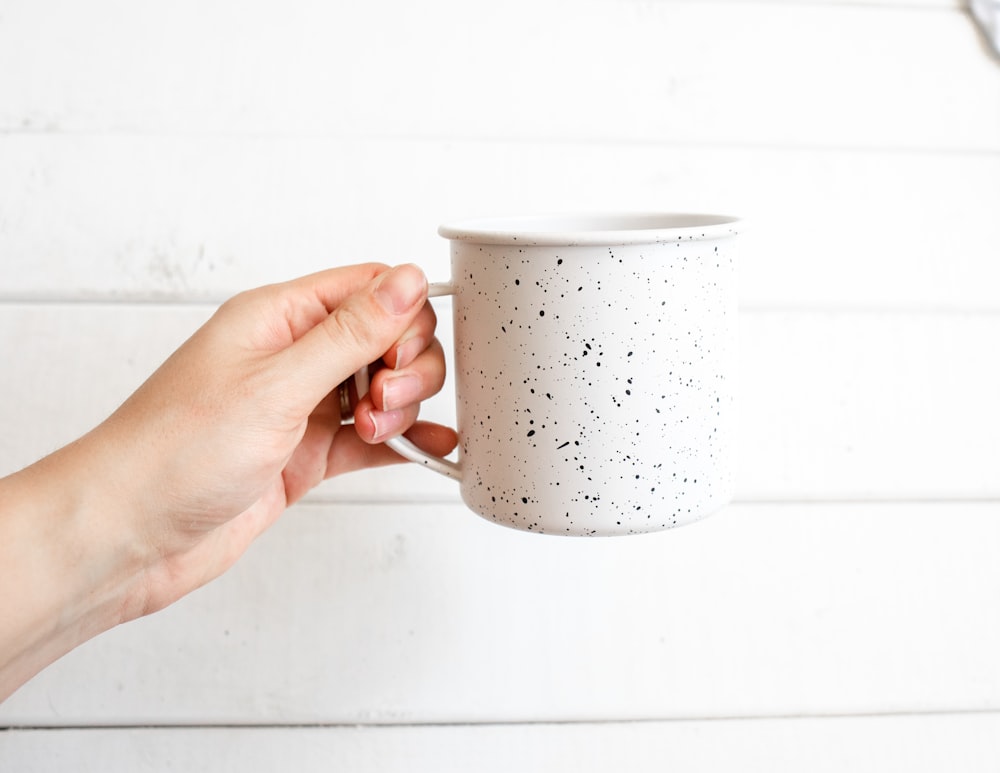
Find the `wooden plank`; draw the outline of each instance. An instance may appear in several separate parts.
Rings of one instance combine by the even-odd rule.
[[[995,355],[1000,316],[993,314],[888,314],[879,312],[795,314],[776,312],[744,315],[742,352],[743,410],[740,491],[750,499],[951,499],[1000,498],[997,462],[1000,457],[1000,363]]]
[[[969,19],[954,4],[812,3],[519,0],[495,7],[445,0],[421,3],[292,3],[281,11],[229,1],[172,3],[169,13],[111,0],[80,6],[49,1],[6,7],[0,37],[0,128],[9,131],[296,133],[363,136],[550,139],[819,144],[876,147],[1000,148],[1000,73],[979,43]]]
[[[1000,457],[1000,366],[992,354],[1000,337],[1000,314],[750,311],[741,315],[741,409],[739,496],[742,500],[1000,499],[996,462]],[[210,306],[0,304],[0,471],[20,468],[93,427],[115,407],[210,314]],[[325,484],[312,497],[322,501],[456,501],[455,483],[412,465],[393,472],[394,486],[385,486],[383,470],[350,475]],[[424,418],[454,424],[453,386],[449,380],[443,393],[426,405]],[[450,351],[452,338],[449,305],[439,302],[441,340]]]
[[[624,209],[733,212],[749,218],[741,274],[744,305],[999,309],[1000,262],[995,259],[1000,236],[1000,154],[925,154],[613,144],[385,141],[314,138],[69,137],[0,135],[0,298],[101,298],[220,299],[244,288],[346,262],[374,259],[395,263],[415,259],[437,278],[448,274],[447,245],[435,232],[440,221],[467,215],[541,211]]]
[[[545,537],[508,530],[473,516],[459,505],[298,506],[262,539],[230,574],[162,613],[111,631],[70,654],[13,695],[0,709],[0,725],[380,724],[675,719],[1000,710],[1000,574],[994,550],[1000,539],[1000,504],[737,506],[695,525],[643,537],[596,540]]]
[[[557,770],[602,773],[613,770],[650,773],[679,768],[689,772],[798,773],[806,769],[815,773],[960,770],[965,773],[994,772],[1000,764],[1000,718],[995,714],[953,716],[914,716],[738,721],[479,726],[252,728],[151,728],[120,730],[75,729],[47,731],[16,731],[0,735],[0,764],[5,770],[39,773],[73,770],[79,773],[122,773],[155,768],[191,771],[258,773],[286,768],[302,773],[337,770],[367,773],[376,771],[505,773],[510,771],[548,773]]]

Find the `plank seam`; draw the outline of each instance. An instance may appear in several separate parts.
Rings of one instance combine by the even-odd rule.
[[[888,305],[883,306],[842,304],[819,304],[813,305],[749,303],[740,305],[739,312],[743,314],[759,315],[770,314],[797,314],[815,316],[840,315],[911,316],[915,315],[949,317],[1000,317],[1000,306],[966,306],[936,304],[920,305]],[[148,308],[165,309],[176,308],[213,310],[232,296],[199,298],[139,296],[97,296],[81,297],[54,295],[32,295],[28,296],[6,295],[0,293],[0,308],[37,307],[103,307],[113,309],[135,309]],[[240,291],[234,290],[233,295]]]
[[[791,714],[653,717],[625,719],[520,720],[493,720],[458,722],[319,722],[307,723],[301,722],[279,723],[275,722],[165,723],[110,724],[27,725],[12,724],[0,727],[0,732],[21,732],[133,730],[178,730],[291,729],[329,729],[456,728],[590,726],[596,725],[615,726],[697,723],[731,723],[858,720],[991,716],[1000,718],[1000,709],[993,708],[946,710],[866,712],[843,712]]]
[[[731,502],[731,506],[768,506],[777,507],[858,505],[875,506],[913,506],[978,505],[983,506],[1000,505],[1000,496],[908,497],[882,497],[872,496],[812,498],[805,497],[769,498],[737,497]],[[378,499],[354,497],[339,498],[331,496],[308,496],[292,506],[296,507],[311,506],[318,507],[341,506],[349,507],[364,506],[416,506],[461,505],[463,500],[456,494],[449,495],[392,499]]]
[[[376,133],[241,130],[140,130],[111,127],[98,129],[7,126],[0,126],[0,138],[47,137],[170,140],[213,141],[224,140],[282,141],[297,140],[316,140],[359,143],[468,144],[532,145],[570,147],[668,148],[802,153],[855,153],[871,155],[919,155],[1000,157],[1000,147],[975,145],[841,144],[819,143],[792,140],[784,141],[759,141],[680,139],[659,139],[651,137],[630,137],[542,135],[448,135],[428,133],[395,134],[388,132]]]

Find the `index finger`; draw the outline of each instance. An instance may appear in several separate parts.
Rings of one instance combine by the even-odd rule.
[[[358,370],[381,357],[404,333],[419,314],[426,300],[427,282],[423,272],[417,266],[405,265],[380,274],[351,293],[344,293],[343,301],[324,314],[289,347],[279,354],[280,365],[296,375],[302,388],[302,398],[315,404],[339,383]]]
[[[293,340],[297,340],[320,323],[349,297],[366,286],[375,278],[389,269],[387,265],[379,263],[366,263],[328,269],[284,282],[273,287],[284,306],[284,312]]]

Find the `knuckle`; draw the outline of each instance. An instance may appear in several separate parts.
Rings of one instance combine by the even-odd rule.
[[[358,350],[365,351],[371,348],[376,338],[374,326],[351,304],[347,304],[336,309],[329,317],[324,327],[334,344]]]

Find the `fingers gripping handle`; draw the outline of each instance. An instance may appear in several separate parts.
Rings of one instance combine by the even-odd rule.
[[[421,449],[404,437],[400,436],[384,441],[386,445],[411,462],[421,464],[441,474],[456,480],[461,480],[461,470],[459,465],[449,460],[429,454]],[[364,366],[355,375],[355,382],[359,398],[367,394],[370,386],[368,367]],[[455,294],[455,287],[450,283],[431,283],[428,288],[428,297],[438,297]]]

